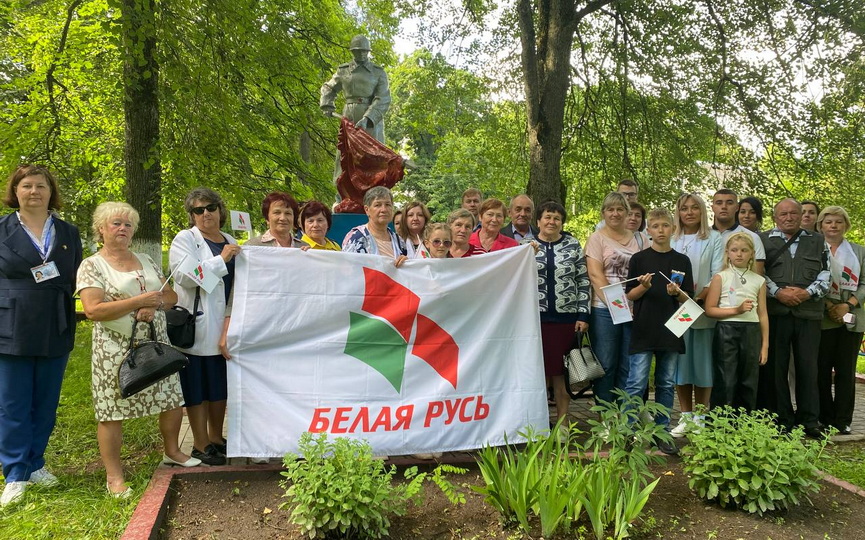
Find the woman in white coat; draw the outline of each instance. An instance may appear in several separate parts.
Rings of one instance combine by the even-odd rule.
[[[189,217],[190,228],[179,232],[172,242],[169,254],[169,264],[172,271],[179,265],[196,261],[201,285],[190,275],[180,271],[175,274],[175,289],[178,295],[178,304],[191,312],[195,309],[196,295],[200,296],[197,309],[195,341],[192,347],[183,350],[189,358],[190,364],[181,374],[181,385],[194,441],[192,456],[209,465],[225,465],[226,442],[222,435],[227,396],[226,360],[220,352],[219,343],[225,319],[228,314],[227,305],[234,278],[234,257],[242,251],[234,238],[220,230],[228,218],[225,206],[220,196],[208,188],[196,188],[187,195],[184,205]]]
[[[688,256],[692,267],[695,291],[694,300],[701,306],[706,296],[712,277],[722,269],[724,249],[720,234],[709,227],[706,203],[697,194],[686,194],[679,197],[676,204],[676,225],[672,245],[673,249]],[[683,437],[690,424],[686,421],[692,417],[695,404],[709,409],[712,385],[712,344],[715,321],[704,314],[698,318],[684,336],[687,352],[678,356],[676,375],[676,388],[682,414],[679,425],[672,430],[673,437]],[[692,418],[699,424],[700,418]]]

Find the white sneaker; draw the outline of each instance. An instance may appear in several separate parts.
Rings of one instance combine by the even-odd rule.
[[[682,412],[677,426],[670,431],[671,435],[675,438],[681,438],[685,436],[690,429],[689,422],[693,422],[695,417],[692,412]]]
[[[672,437],[677,438],[683,438],[689,430],[688,426],[685,420],[683,418],[676,427],[672,429],[670,433],[671,433]]]
[[[38,470],[31,473],[30,480],[31,483],[48,487],[57,485],[59,481],[57,477],[51,473],[44,467],[43,467]]]
[[[25,481],[15,481],[6,483],[2,495],[0,495],[0,508],[18,501],[22,497],[28,486],[29,482]]]

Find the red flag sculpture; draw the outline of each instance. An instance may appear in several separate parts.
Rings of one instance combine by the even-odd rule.
[[[378,141],[361,128],[357,127],[350,121],[343,117],[340,124],[337,147],[340,152],[341,173],[337,180],[337,189],[342,199],[335,209],[336,213],[363,213],[363,198],[366,191],[375,186],[382,186],[390,188],[403,178],[404,174],[403,158]]]

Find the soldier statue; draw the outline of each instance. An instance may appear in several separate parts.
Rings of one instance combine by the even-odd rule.
[[[357,35],[350,41],[350,48],[354,60],[340,65],[332,78],[321,87],[320,108],[326,116],[339,116],[334,114],[337,94],[342,90],[345,100],[343,116],[368,133],[380,142],[384,143],[384,116],[389,108],[391,101],[387,76],[383,68],[369,61],[370,43],[368,37]],[[339,177],[341,171],[339,153],[337,153],[334,181]]]

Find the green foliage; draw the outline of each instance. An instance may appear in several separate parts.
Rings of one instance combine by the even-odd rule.
[[[341,437],[329,442],[325,433],[314,436],[307,432],[302,435],[298,445],[302,456],[287,454],[284,460],[286,471],[280,473],[287,478],[281,484],[286,488],[285,497],[291,499],[280,507],[292,507],[291,520],[312,538],[380,538],[388,534],[391,514],[402,515],[406,511],[405,488],[393,485],[392,481],[396,468],[392,465],[388,470],[380,459],[374,459],[370,445],[365,442]]]
[[[284,496],[290,500],[282,504],[280,508],[291,507],[291,520],[312,538],[380,538],[388,534],[391,515],[404,515],[408,501],[421,504],[423,483],[428,480],[437,485],[453,504],[465,503],[465,497],[444,477],[445,473],[464,474],[467,470],[443,463],[431,472],[418,473],[417,466],[405,470],[406,484],[396,484],[392,481],[397,467],[386,468],[382,460],[373,458],[371,447],[368,442],[339,437],[329,442],[325,433],[315,436],[307,432],[302,435],[298,445],[302,455],[287,454],[284,459],[286,471],[280,473],[287,479],[280,483],[286,490]]]
[[[817,462],[828,440],[802,442],[803,430],[799,428],[785,434],[779,430],[772,415],[764,411],[747,412],[743,409],[734,410],[730,407],[713,408],[705,417],[705,427],[689,434],[690,444],[683,452],[684,468],[690,478],[689,485],[699,496],[711,501],[716,501],[723,507],[731,506],[762,515],[766,511],[786,508],[800,503],[800,498],[819,489]]]
[[[626,538],[633,523],[642,511],[659,480],[650,483],[649,460],[663,458],[646,456],[646,451],[653,438],[659,434],[656,425],[642,425],[636,420],[643,411],[660,412],[660,406],[643,404],[639,399],[623,399],[622,403],[608,404],[596,407],[603,420],[593,426],[589,443],[594,449],[591,455],[584,454],[574,440],[577,430],[570,431],[567,437],[538,435],[530,432],[525,435],[528,441],[522,450],[512,447],[486,447],[478,454],[478,464],[486,485],[472,488],[485,496],[485,500],[498,511],[505,523],[515,523],[526,533],[530,532],[532,518],[538,518],[543,537],[549,537],[559,530],[569,531],[579,521],[584,509],[597,539],[603,539],[611,534],[615,538]],[[609,456],[600,452],[604,439],[610,444]],[[577,459],[569,459],[568,446],[578,449]],[[553,432],[560,433],[557,425]]]
[[[59,538],[116,539],[122,535],[139,499],[162,457],[162,444],[156,418],[152,416],[123,421],[124,442],[121,449],[126,481],[133,488],[134,496],[127,500],[112,499],[105,491],[105,472],[100,460],[96,436],[96,423],[93,411],[91,387],[91,322],[78,323],[75,347],[70,356],[62,387],[56,426],[46,451],[46,466],[60,479],[60,485],[52,488],[33,486],[25,493],[23,502],[0,510],[0,538],[38,540],[51,540]]]

